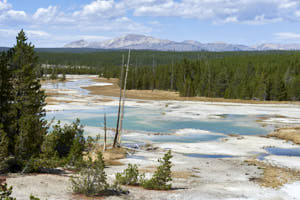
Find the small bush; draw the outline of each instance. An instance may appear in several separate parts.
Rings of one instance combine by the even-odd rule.
[[[79,173],[79,177],[77,178],[73,178],[71,179],[73,192],[81,194],[84,194],[88,196],[93,196],[103,194],[106,192],[109,186],[107,182],[107,176],[104,170],[105,167],[102,155],[100,152],[97,159],[94,163],[90,157],[89,157],[87,161],[84,162],[85,166],[83,166]]]
[[[144,180],[142,184],[142,186],[146,189],[163,190],[167,190],[171,189],[172,185],[168,182],[172,181],[171,174],[171,169],[172,165],[170,160],[172,157],[170,149],[164,156],[163,158],[158,160],[158,161],[160,164],[154,174],[152,178],[148,180]]]
[[[44,160],[51,160],[55,161],[60,160],[64,163],[73,165],[77,160],[81,160],[83,156],[82,154],[85,148],[85,139],[83,135],[83,128],[80,124],[79,118],[76,121],[69,125],[65,124],[62,128],[59,121],[58,124],[53,126],[53,130],[46,136],[42,146],[42,153],[41,158]]]
[[[72,188],[73,192],[76,193],[80,194],[84,194],[87,196],[110,195],[116,195],[127,194],[128,192],[129,191],[125,191],[116,183],[111,186],[107,183],[107,176],[104,170],[105,166],[104,160],[103,159],[101,151],[98,155],[98,158],[94,163],[90,157],[89,157],[87,161],[83,161],[80,165],[81,169],[79,173],[79,177],[75,178],[71,178]]]
[[[7,156],[9,157],[1,158],[0,159],[0,174],[2,174],[10,172],[17,172],[21,169],[20,168],[18,164],[18,162],[15,156]]]
[[[30,195],[30,200],[40,200],[40,199],[32,195]]]
[[[138,185],[144,181],[144,174],[140,175],[138,169],[137,165],[128,164],[128,167],[121,173],[117,173],[116,176],[116,181],[118,184],[127,185],[134,185],[134,186]]]
[[[90,136],[89,135],[86,139],[85,146],[85,150],[88,152],[92,152],[95,148],[96,150],[96,148],[99,143],[100,139],[100,134],[98,134],[98,136],[97,134],[95,138],[94,138]]]

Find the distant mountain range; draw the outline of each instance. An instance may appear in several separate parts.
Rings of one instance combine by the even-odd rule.
[[[97,41],[89,42],[85,40],[81,40],[72,42],[65,45],[64,48],[84,48],[107,49],[142,49],[146,50],[177,51],[217,51],[215,52],[224,51],[253,51],[276,50],[300,50],[300,44],[284,44],[266,43],[253,46],[252,47],[244,45],[237,44],[217,43],[201,43],[197,41],[189,40],[178,42],[162,39],[155,38],[150,36],[131,34],[123,36],[108,40],[101,41]]]

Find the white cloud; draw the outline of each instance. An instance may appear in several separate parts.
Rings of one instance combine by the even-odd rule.
[[[300,34],[288,32],[282,32],[280,33],[276,33],[275,35],[277,39],[287,40],[291,40],[300,39]]]
[[[4,1],[0,0],[0,12],[2,10],[6,10],[11,8],[12,7],[11,4],[7,3],[7,0],[2,0]]]
[[[115,35],[130,33],[137,33],[146,34],[157,28],[160,24],[157,17],[171,17],[188,18],[200,20],[205,20],[215,24],[234,23],[244,23],[253,25],[257,25],[269,23],[274,23],[282,21],[300,21],[300,0],[91,0],[91,2],[82,6],[78,9],[72,11],[59,9],[59,5],[50,5],[44,8],[38,8],[33,14],[20,10],[15,10],[8,0],[0,0],[0,27],[9,29],[10,28],[15,29],[25,27],[31,30],[47,30],[56,31],[61,36],[64,34],[71,38],[76,36],[72,36],[71,32],[78,32],[77,36],[85,36],[87,38],[101,40],[102,36],[97,35],[109,35],[104,32],[111,33]],[[36,37],[45,38],[49,37],[46,32],[31,32]],[[292,35],[278,33],[277,37],[284,38]],[[60,41],[59,37],[54,37],[54,32],[51,37]],[[139,20],[139,17],[146,17],[150,17]]]
[[[93,19],[110,18],[121,16],[125,14],[124,10],[121,5],[115,2],[113,1],[115,0],[98,0],[91,2],[91,3],[84,6],[83,7],[82,9],[73,13],[73,17],[77,17]]]
[[[2,37],[17,36],[15,35],[19,32],[17,30],[11,29],[0,29],[0,36]]]
[[[112,10],[115,4],[114,5],[114,1],[111,0],[107,1],[102,0],[98,0],[84,6],[81,14],[83,15],[87,15],[100,14],[98,13],[103,14],[101,13],[106,12]]]
[[[51,36],[49,33],[39,30],[24,30],[28,36],[32,39],[36,39],[47,38]],[[14,29],[0,29],[0,36],[3,37],[14,37],[18,34],[20,30]]]
[[[27,14],[23,11],[14,10],[12,9],[12,5],[7,2],[7,0],[0,0],[0,24],[2,23],[7,24],[18,21],[26,21],[27,17]]]
[[[49,22],[54,19],[57,15],[57,7],[55,6],[50,6],[47,8],[38,8],[36,12],[32,16],[34,20],[39,21],[45,23]]]
[[[75,37],[79,38],[77,39],[82,39],[92,41],[98,41],[110,39],[109,37],[94,35],[79,35]]]
[[[83,6],[79,9],[71,12],[63,11],[59,11],[58,7],[50,5],[46,8],[38,8],[34,14],[29,15],[22,11],[13,10],[12,6],[5,0],[0,1],[0,24],[5,22],[9,23],[9,20],[21,21],[28,20],[30,25],[38,27],[43,24],[47,25],[51,25],[55,28],[61,28],[70,29],[79,28],[105,30],[120,29],[129,31],[135,26],[144,30],[149,30],[146,25],[136,21],[128,17],[132,14],[137,17],[144,16],[148,16],[193,18],[201,20],[208,20],[214,23],[244,23],[256,25],[259,24],[271,23],[288,20],[300,20],[300,0],[117,0],[95,0]],[[148,23],[148,27],[153,25]]]
[[[8,10],[6,13],[6,17],[9,18],[16,19],[14,20],[23,19],[27,17],[27,15],[24,11]]]
[[[234,23],[238,22],[238,20],[236,16],[232,16],[234,17],[227,17],[224,21],[224,23]]]
[[[27,34],[31,37],[46,38],[50,37],[51,35],[49,33],[39,30],[27,30],[26,33],[29,33]]]
[[[179,1],[171,0],[142,0],[137,3],[137,1],[131,0],[124,0],[123,2],[127,3],[128,7],[133,10],[134,15],[139,16],[169,16],[189,18],[196,18],[202,20],[209,20],[215,23],[240,22],[240,23],[257,24],[277,22],[283,20],[300,20],[300,18],[296,19],[294,14],[298,9],[300,12],[300,2],[297,0],[183,0]]]

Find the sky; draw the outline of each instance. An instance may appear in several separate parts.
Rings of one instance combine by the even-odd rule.
[[[0,46],[12,47],[15,43],[15,38],[18,32],[23,29],[32,43],[37,47],[61,47],[70,42],[82,39],[90,41],[98,41],[110,39],[128,34],[141,34],[174,41],[195,40],[203,43],[216,42],[222,42],[236,44],[242,44],[251,46],[263,43],[300,43],[300,0],[69,0],[65,1],[59,0],[0,0]]]

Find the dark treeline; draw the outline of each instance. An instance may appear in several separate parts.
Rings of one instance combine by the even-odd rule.
[[[127,55],[127,50],[98,50],[93,51],[89,49],[45,49],[42,51],[36,51],[39,58],[39,63],[44,64],[58,65],[77,66],[88,66],[98,68],[116,66],[120,66],[122,55]],[[192,60],[196,60],[211,59],[227,57],[231,56],[244,55],[269,54],[291,54],[291,52],[287,51],[248,52],[208,52],[204,51],[196,52],[157,51],[146,50],[131,50],[131,64],[137,66],[165,65],[174,62],[178,62],[183,60],[184,58]]]
[[[300,54],[296,52],[288,54],[261,54],[226,56],[221,58],[194,60],[184,60],[175,64],[138,67],[131,65],[127,83],[127,89],[155,89],[179,91],[181,96],[193,96],[220,97],[236,99],[280,100],[300,100]],[[104,73],[104,76],[110,77],[113,75]]]
[[[42,77],[43,76],[46,74],[50,74],[51,75],[56,74],[54,75],[63,74],[100,74],[101,70],[101,69],[93,67],[75,66],[43,66],[39,68],[39,71]]]
[[[120,50],[116,51],[112,51],[92,52],[80,52],[76,53],[64,52],[36,52],[39,57],[39,62],[42,64],[66,65],[71,66],[91,66],[96,68],[116,66],[120,66],[121,62],[122,55],[128,52],[124,50]],[[202,52],[171,52],[149,51],[132,51],[131,59],[134,64],[138,66],[153,65],[153,61],[157,65],[166,64],[170,63],[172,59],[176,61],[180,61],[184,58],[195,59],[203,57],[217,56],[219,55]]]
[[[130,68],[127,86],[128,89],[155,89],[179,91],[181,96],[194,96],[217,97],[240,99],[275,100],[300,100],[300,78],[299,74],[300,68],[300,51],[276,51],[254,52],[179,52],[145,51],[141,51],[133,51],[131,57]],[[114,77],[119,79],[120,75],[121,56],[128,54],[124,49],[119,51],[83,52],[68,52],[64,53],[46,52],[39,52],[40,63],[58,64],[64,64],[70,66],[85,66],[90,68],[84,68],[68,67],[69,70],[61,69],[58,73],[79,73],[99,74],[104,77],[109,78]],[[52,69],[48,69],[47,73],[50,74]]]
[[[300,55],[299,51],[230,52],[174,52],[142,50],[133,50],[131,58],[127,89],[158,89],[179,91],[181,96],[195,96],[218,97],[241,99],[276,100],[300,100],[299,81]],[[104,77],[109,78],[114,77],[119,79],[120,75],[121,56],[127,54],[127,50],[104,50],[82,49],[45,49],[37,51],[40,64],[56,65],[64,67],[41,67],[41,74],[99,74]]]

